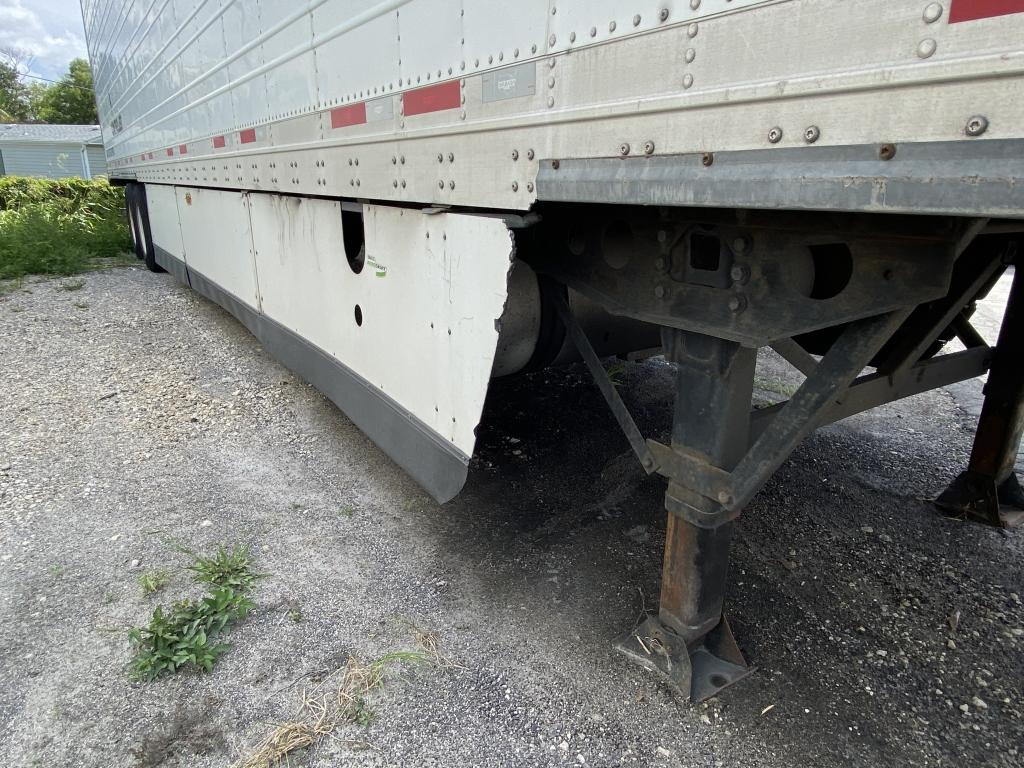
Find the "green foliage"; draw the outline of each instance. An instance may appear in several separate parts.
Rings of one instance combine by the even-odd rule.
[[[124,193],[122,188],[111,186],[106,180],[46,179],[6,176],[0,178],[0,279],[16,278],[31,274],[50,274],[69,275],[87,269],[90,259],[119,256],[131,247],[124,212]]]
[[[14,66],[8,62],[0,61],[0,122],[23,122],[29,117],[29,98],[28,89],[22,84],[18,73]]]
[[[363,697],[356,697],[343,712],[344,717],[355,724],[362,727],[368,727],[376,717],[376,714]]]
[[[169,575],[166,571],[159,570],[155,571],[149,571],[140,575],[138,580],[143,595],[148,596],[162,589],[169,582]]]
[[[196,557],[195,562],[188,568],[195,573],[194,578],[196,582],[219,586],[225,586],[242,591],[246,591],[252,587],[259,575],[251,571],[248,550],[244,547],[236,547],[230,551],[221,546],[213,557]]]
[[[162,605],[155,608],[149,625],[129,631],[129,638],[136,651],[136,656],[131,665],[130,676],[136,679],[153,680],[165,673],[171,673],[189,666],[209,673],[216,660],[231,647],[216,640],[226,628],[243,619],[255,605],[246,594],[258,576],[251,571],[247,550],[239,547],[229,551],[222,547],[213,557],[196,557],[190,568],[195,574],[194,581],[208,585],[208,595],[198,601],[185,600],[176,603],[167,611]]]
[[[617,360],[606,367],[606,371],[609,379],[613,386],[618,387],[622,386],[626,380],[627,366],[622,362]]]
[[[96,108],[92,73],[87,60],[77,58],[70,62],[68,72],[55,84],[43,87],[35,86],[29,88],[26,95],[31,115],[34,119],[45,123],[60,124],[91,125],[99,122]]]

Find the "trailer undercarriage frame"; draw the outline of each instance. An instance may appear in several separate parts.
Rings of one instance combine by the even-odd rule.
[[[796,240],[826,242],[834,219],[803,217],[767,223],[754,217],[700,214],[645,209],[604,211],[602,222],[586,209],[548,212],[548,230],[538,238],[561,255],[545,260],[549,274],[580,291],[605,300],[606,305],[662,325],[663,352],[676,369],[675,406],[669,446],[643,436],[565,301],[556,304],[562,321],[646,473],[665,476],[667,525],[659,609],[618,640],[616,647],[693,702],[702,701],[750,673],[724,614],[731,532],[744,508],[808,434],[818,427],[892,401],[989,373],[986,397],[969,468],[937,500],[942,509],[1001,526],[1015,518],[998,505],[1022,503],[1013,468],[1024,423],[1024,373],[1014,353],[1024,342],[1024,276],[1016,269],[998,346],[991,349],[969,322],[974,304],[1017,259],[1017,241],[997,234],[983,235],[992,224],[986,219],[953,221],[926,245],[932,269],[944,273],[942,296],[906,292],[902,306],[889,306],[884,285],[896,271],[919,265],[922,232],[901,231],[891,222],[844,222],[845,231],[862,231],[877,249],[844,241],[851,251],[874,257],[875,306],[860,292],[852,304],[834,303],[835,317],[861,315],[830,328],[815,328],[815,314],[773,305],[774,297],[765,297],[765,311],[758,316],[758,298],[743,295],[752,273],[770,281]],[[757,350],[769,345],[806,377],[787,402],[751,410]],[[714,309],[695,319],[687,315],[692,302],[665,303],[669,291],[709,293],[724,293],[726,307],[755,317],[714,327]],[[943,342],[956,337],[965,349],[936,355]],[[836,266],[809,262],[811,270],[828,271]],[[707,258],[708,239],[720,258]],[[621,251],[628,245],[634,255],[626,260]],[[579,232],[598,232],[581,241]],[[847,274],[847,287],[858,278]]]

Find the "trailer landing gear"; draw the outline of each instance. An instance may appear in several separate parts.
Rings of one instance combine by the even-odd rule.
[[[1024,274],[1019,266],[1015,272],[1003,322],[985,389],[985,398],[968,467],[936,500],[936,506],[949,515],[962,515],[987,524],[1002,527],[1014,527],[1024,523],[1024,494],[1015,473],[1014,468],[1024,426],[1024,369],[1020,357],[1024,344]]]
[[[664,501],[668,515],[659,611],[619,640],[616,647],[629,657],[662,676],[681,695],[698,703],[750,673],[723,613],[734,514],[719,514],[715,504],[694,494],[683,485],[671,481]],[[757,351],[733,342],[680,330],[664,329],[662,339],[667,358],[676,364],[676,398],[671,441],[673,450],[699,453],[715,466],[730,472],[746,452],[749,438],[749,415]],[[711,506],[713,514],[704,522],[701,510]]]
[[[899,399],[982,375],[994,365],[970,470],[947,494],[961,511],[992,509],[997,503],[997,489],[1021,497],[1011,471],[1024,424],[1024,371],[1013,356],[1024,344],[1024,288],[1018,275],[997,350],[993,352],[969,323],[974,301],[988,290],[1012,259],[1016,241],[979,238],[989,224],[986,220],[950,220],[924,231],[916,221],[833,216],[825,219],[780,213],[767,220],[752,214],[706,213],[706,220],[688,220],[689,211],[610,208],[585,210],[551,208],[535,240],[521,240],[525,259],[538,244],[557,253],[533,265],[614,313],[660,326],[664,353],[676,370],[675,407],[669,446],[643,437],[564,299],[554,302],[563,323],[647,474],[658,473],[668,480],[665,503],[668,519],[659,609],[618,640],[616,648],[660,676],[683,697],[698,703],[751,673],[723,614],[732,528],[742,511],[803,439],[818,427]],[[757,349],[769,345],[806,377],[789,400],[756,410],[750,409]],[[964,343],[965,350],[937,354],[954,334]]]

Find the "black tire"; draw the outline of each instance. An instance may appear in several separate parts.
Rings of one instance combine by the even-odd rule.
[[[138,219],[137,214],[137,189],[135,184],[127,184],[125,187],[125,212],[129,227],[133,251],[138,259],[144,259],[144,254],[141,245],[141,237],[139,233],[137,223]]]
[[[150,224],[145,186],[140,184],[130,184],[135,190],[133,194],[135,215],[133,217],[138,235],[137,240],[140,246],[137,253],[144,262],[149,270],[156,273],[166,272],[155,260],[155,250],[153,244]]]

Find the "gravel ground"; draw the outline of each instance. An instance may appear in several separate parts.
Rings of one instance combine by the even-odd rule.
[[[965,463],[980,382],[927,394],[821,430],[797,451],[745,512],[735,539],[729,611],[739,643],[758,671],[705,705],[690,708],[612,651],[611,641],[656,601],[663,531],[662,482],[642,475],[583,370],[571,369],[493,385],[469,482],[456,501],[437,506],[321,396],[272,361],[234,320],[169,277],[129,268],[87,275],[80,290],[65,281],[36,281],[0,299],[0,746],[3,766],[228,766],[297,706],[305,680],[341,666],[351,653],[364,659],[415,646],[412,625],[435,632],[455,668],[419,665],[392,676],[371,702],[377,716],[368,727],[349,726],[295,763],[308,766],[899,766],[1022,765],[1024,745],[1024,565],[1022,536],[940,518],[927,502]],[[253,592],[258,609],[229,636],[233,646],[210,675],[181,674],[147,684],[128,681],[126,628],[145,622],[156,604],[191,592],[178,544],[207,552],[222,542],[249,544],[264,577]],[[662,436],[668,428],[669,368],[658,359],[628,366],[622,391],[647,432]],[[766,355],[757,394],[768,401],[792,385],[783,365]],[[164,593],[143,598],[136,579],[147,568],[165,568],[175,573]]]

